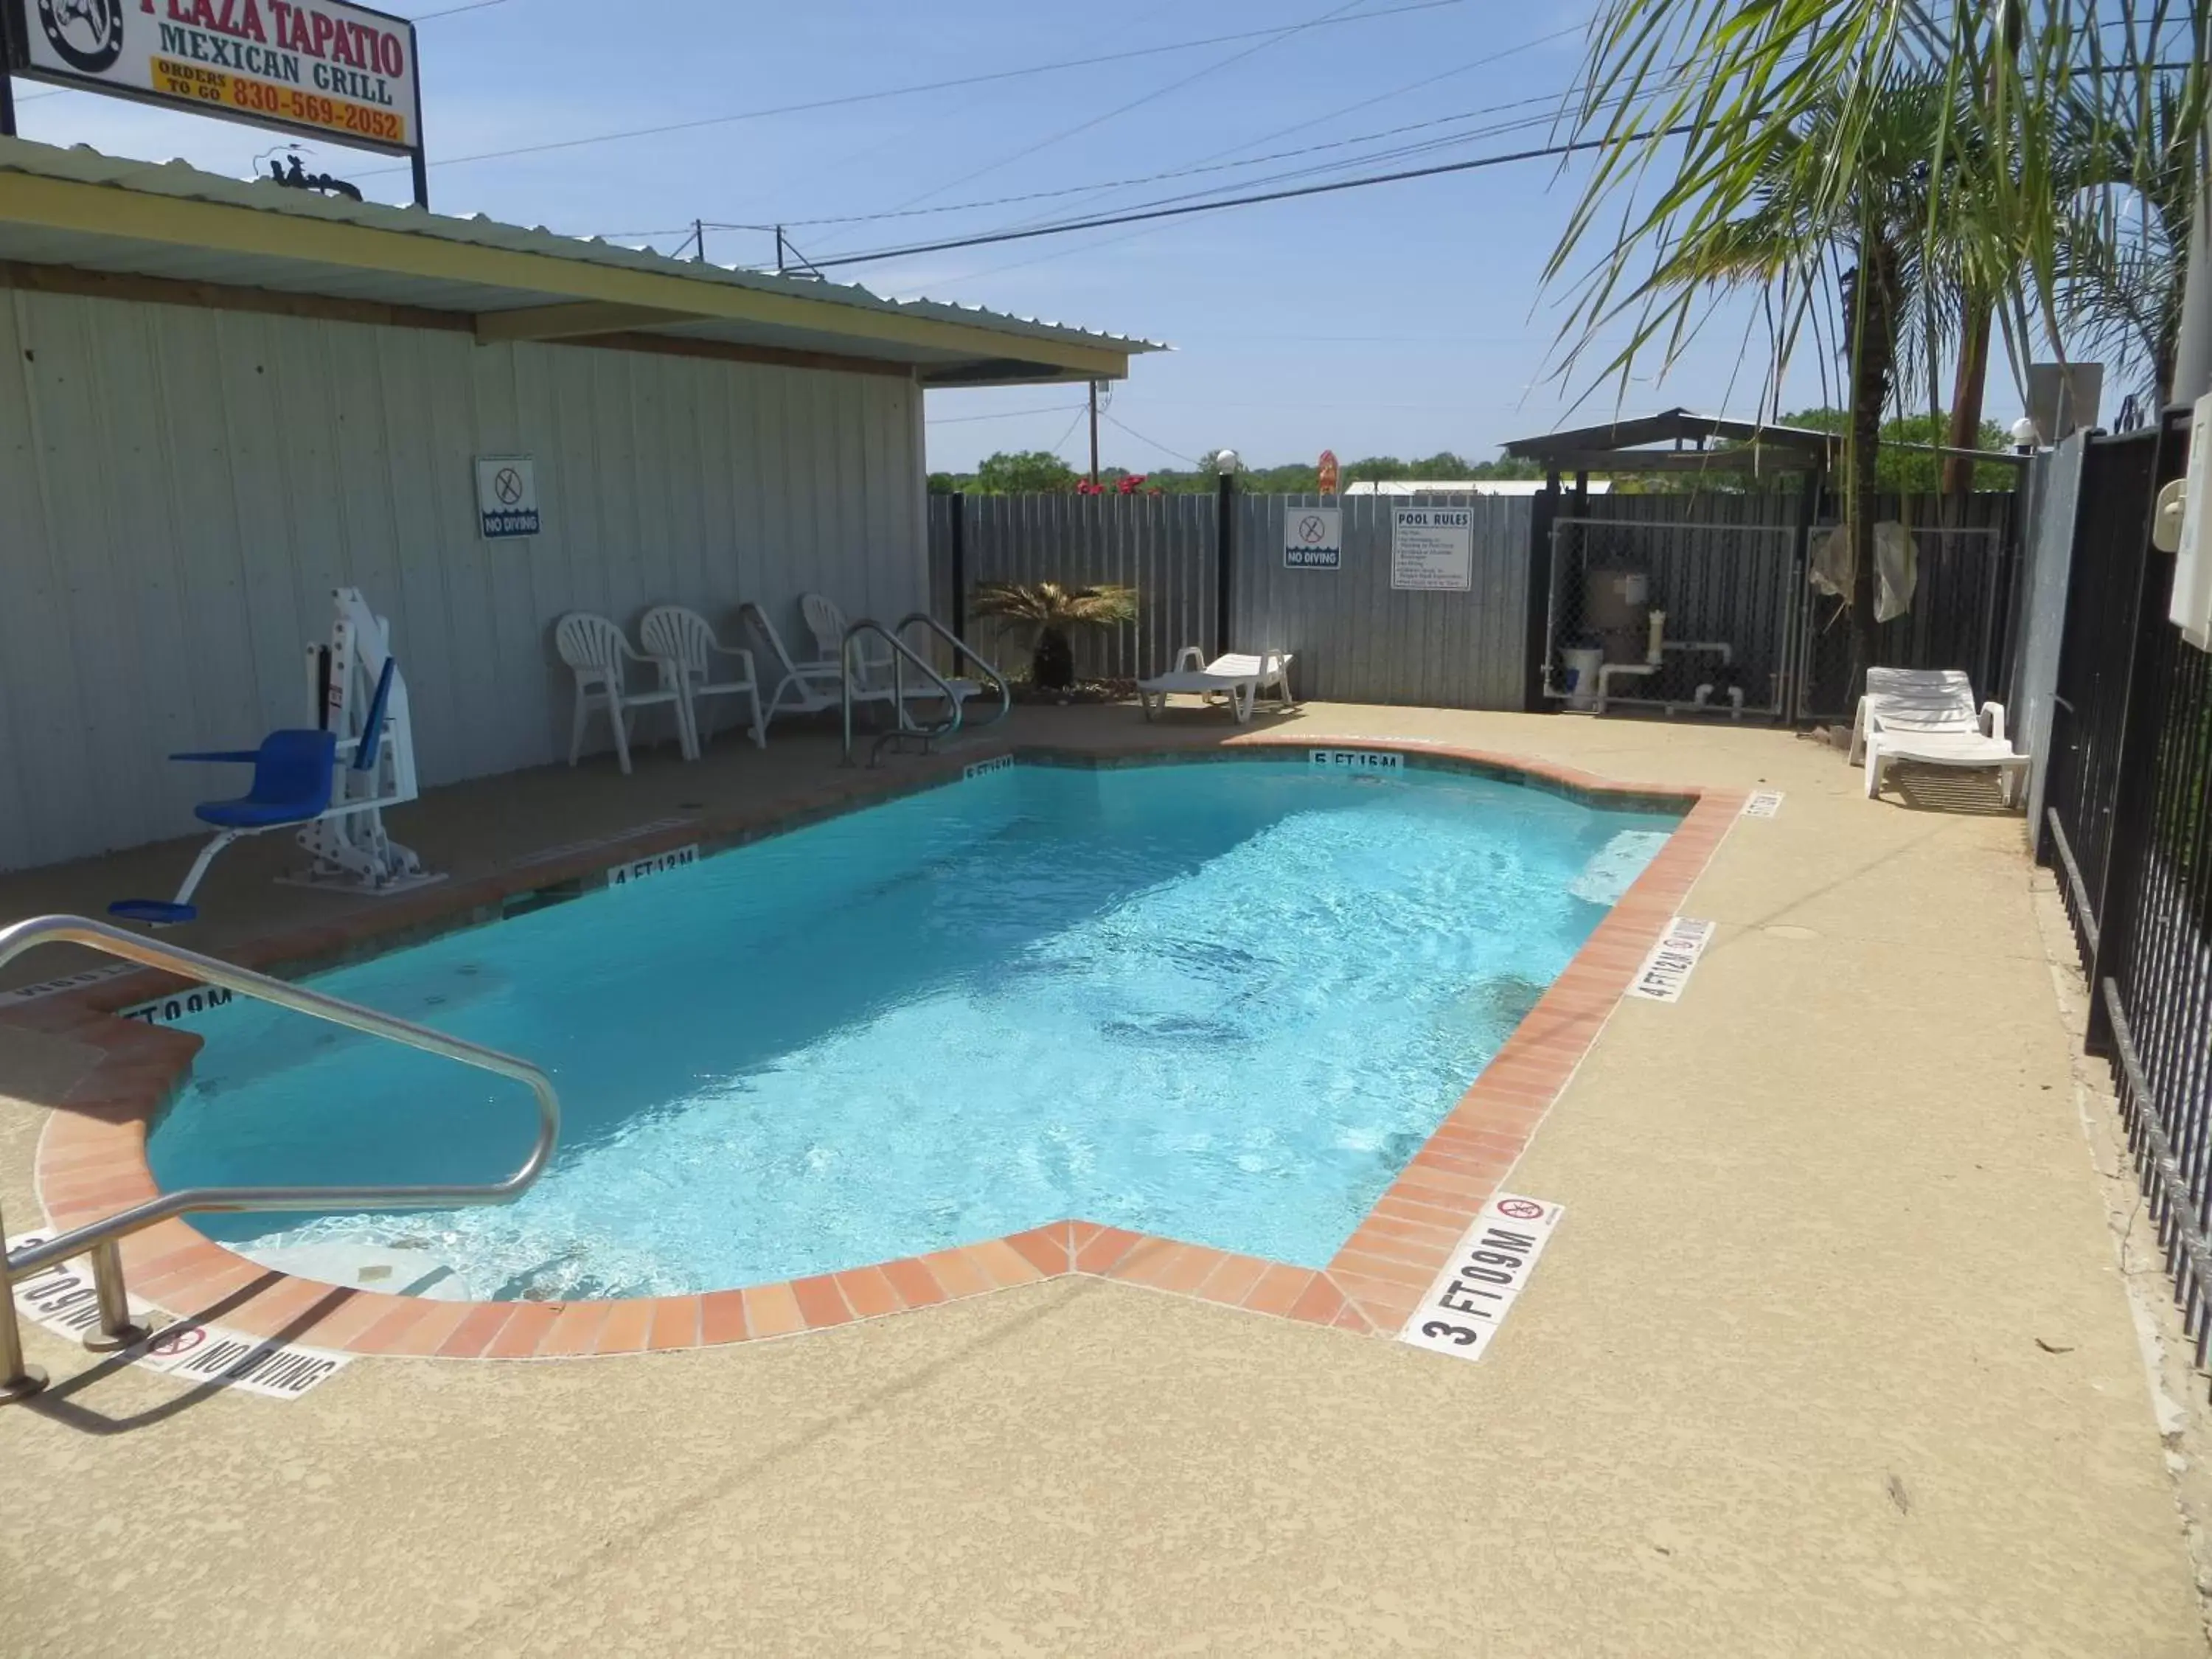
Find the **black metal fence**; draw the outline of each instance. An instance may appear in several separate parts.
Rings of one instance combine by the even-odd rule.
[[[2055,867],[2089,978],[2088,1048],[2112,1061],[2125,1130],[2201,1366],[2212,1334],[2212,658],[2188,645],[2167,617],[2175,560],[2152,545],[2149,531],[2156,491],[2186,466],[2187,411],[2177,410],[2148,428],[2089,441],[2083,459],[2039,857]]]

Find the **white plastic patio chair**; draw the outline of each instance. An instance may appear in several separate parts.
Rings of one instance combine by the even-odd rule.
[[[674,710],[680,750],[686,759],[696,759],[697,750],[676,664],[670,659],[638,652],[611,619],[592,613],[570,612],[559,618],[555,629],[557,653],[575,677],[569,765],[576,765],[589,714],[595,708],[607,710],[622,773],[631,774],[630,723],[635,709],[665,704]],[[636,691],[627,685],[625,665],[631,662],[652,664],[659,677],[657,689]]]
[[[2002,800],[2008,807],[2016,804],[2019,783],[2031,765],[2031,757],[2015,752],[2006,737],[2003,705],[1990,701],[1976,706],[1969,677],[1962,671],[1875,668],[1868,670],[1866,688],[1856,714],[1850,756],[1851,764],[1864,763],[1866,797],[1878,799],[1888,769],[1899,761],[1997,771]]]
[[[1154,718],[1170,694],[1198,695],[1209,702],[1221,699],[1239,725],[1249,723],[1259,697],[1271,688],[1275,691],[1279,708],[1287,712],[1293,705],[1288,672],[1293,653],[1274,651],[1256,654],[1228,653],[1207,664],[1199,647],[1185,646],[1179,653],[1173,672],[1137,682],[1140,704],[1147,720]]]
[[[695,746],[702,751],[709,731],[700,717],[700,703],[717,696],[742,696],[750,709],[750,734],[757,747],[765,747],[766,737],[752,653],[744,647],[722,646],[707,619],[698,612],[680,605],[660,605],[647,611],[640,625],[640,640],[648,655],[676,663]],[[723,669],[723,678],[716,678],[717,658],[733,661],[735,670]]]
[[[800,613],[817,648],[816,660],[836,667],[848,625],[844,611],[835,601],[817,592],[807,592],[799,597]],[[859,672],[857,684],[875,686],[884,683],[892,665],[891,650],[878,639],[864,639],[854,643]]]

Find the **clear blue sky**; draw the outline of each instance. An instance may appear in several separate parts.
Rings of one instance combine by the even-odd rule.
[[[653,245],[673,250],[694,219],[789,226],[794,245],[816,258],[983,232],[1072,212],[1109,212],[1204,187],[1249,186],[1328,162],[1346,176],[1488,155],[1547,143],[1546,125],[1478,136],[1496,123],[1545,116],[1577,72],[1589,0],[1458,0],[1401,11],[1419,0],[1133,1],[1126,12],[1012,0],[811,0],[801,7],[726,6],[704,0],[422,0],[389,7],[419,18],[434,205],[579,234],[659,232]],[[1383,453],[1491,454],[1500,441],[1567,422],[1573,394],[1550,376],[1559,316],[1538,279],[1577,184],[1542,161],[1177,220],[831,269],[830,276],[900,297],[921,295],[1170,342],[1176,353],[1140,358],[1113,392],[1102,459],[1144,470],[1228,444],[1257,464]],[[284,142],[277,134],[17,82],[22,136],[241,174]],[[962,470],[995,449],[1054,448],[1079,465],[1085,457],[1079,387],[931,392],[929,465]],[[1731,305],[1662,384],[1632,387],[1630,411],[1679,404],[1749,414],[1765,358]],[[944,90],[483,161],[459,157],[1073,59],[1083,66]],[[1280,159],[1100,191],[842,226],[796,222],[981,202],[1272,155]],[[391,201],[408,195],[404,162],[314,143],[306,158]],[[770,263],[770,234],[709,228],[707,253],[721,263]],[[1143,48],[1393,10],[1285,34],[1116,58]],[[1821,402],[1820,362],[1804,350],[1791,370],[1788,404]],[[2008,386],[1991,386],[1990,415],[2008,421],[2019,405]],[[1614,406],[1606,387],[1571,419],[1599,419]]]

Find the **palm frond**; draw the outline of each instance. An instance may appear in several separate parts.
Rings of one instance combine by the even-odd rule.
[[[1043,629],[1064,629],[1079,626],[1113,626],[1133,618],[1137,609],[1137,590],[1125,586],[1104,585],[1075,587],[1049,581],[1033,583],[990,582],[979,584],[972,592],[969,608],[974,613]]]

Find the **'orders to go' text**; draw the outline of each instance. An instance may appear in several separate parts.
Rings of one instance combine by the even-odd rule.
[[[245,112],[352,135],[372,143],[403,146],[408,143],[405,118],[395,112],[374,108],[297,88],[282,86],[155,56],[151,64],[155,90],[172,95],[221,104]]]

